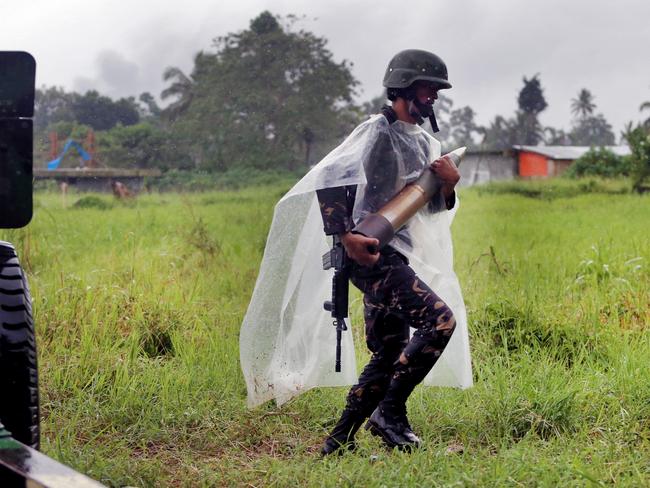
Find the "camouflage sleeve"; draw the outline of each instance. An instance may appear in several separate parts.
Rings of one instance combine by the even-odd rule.
[[[428,204],[428,208],[430,212],[434,213],[439,212],[446,208],[447,210],[451,210],[455,206],[456,202],[456,194],[455,190],[449,198],[445,199],[441,192],[436,192]]]
[[[326,235],[341,234],[349,231],[353,226],[350,209],[348,209],[350,188],[343,186],[330,188],[318,190],[316,191],[324,226],[324,231]]]

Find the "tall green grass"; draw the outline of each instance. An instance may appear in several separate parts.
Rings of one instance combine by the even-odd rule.
[[[650,319],[650,201],[647,197],[580,187],[582,183],[560,182],[561,189],[534,191],[541,183],[462,189],[460,208],[453,226],[456,266],[468,308],[476,387],[464,391],[418,387],[409,401],[409,417],[427,447],[410,455],[388,451],[365,432],[359,435],[359,450],[335,459],[319,460],[316,451],[344,404],[345,389],[316,389],[277,409],[272,403],[250,412],[245,407],[245,389],[238,362],[238,332],[257,273],[275,202],[289,185],[277,185],[230,192],[144,195],[125,205],[102,195],[86,196],[37,193],[35,220],[26,229],[1,232],[0,238],[14,242],[31,279],[38,338],[43,412],[44,452],[111,486],[156,486],[576,486],[617,484],[635,486],[650,484],[650,340],[647,329]],[[354,335],[362,339],[358,294],[353,299]]]

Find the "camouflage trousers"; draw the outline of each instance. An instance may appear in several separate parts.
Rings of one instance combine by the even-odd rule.
[[[406,400],[417,384],[421,382],[432,368],[446,347],[455,328],[456,322],[451,310],[427,285],[418,278],[405,257],[393,250],[383,251],[378,263],[371,268],[354,265],[351,275],[351,282],[364,293],[364,310],[366,342],[373,355],[358,379],[358,383],[351,388],[347,398],[347,409],[364,418],[370,415],[381,401],[383,408],[405,412]],[[409,327],[416,329],[409,341]]]

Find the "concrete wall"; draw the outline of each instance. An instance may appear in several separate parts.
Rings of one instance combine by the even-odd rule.
[[[491,181],[506,180],[514,179],[517,175],[517,161],[514,152],[508,151],[503,152],[492,151],[488,152],[468,152],[461,164],[459,168],[461,175],[461,180],[458,186],[471,186]]]
[[[552,176],[556,176],[560,175],[565,172],[568,168],[574,161],[572,160],[565,160],[557,159],[559,160],[548,159],[548,167],[549,169],[548,174]]]
[[[113,180],[111,178],[99,177],[95,177],[91,178],[68,178],[56,179],[59,181],[65,181],[74,189],[81,192],[112,192],[111,184]],[[140,177],[121,177],[113,179],[125,184],[130,191],[138,193],[142,190],[144,178]]]
[[[58,183],[67,183],[70,187],[82,192],[112,192],[112,181],[118,181],[126,185],[129,190],[136,193],[142,190],[145,183],[148,179],[156,178],[161,175],[160,170],[154,169],[129,169],[107,168],[89,168],[83,169],[65,168],[53,170],[47,170],[36,168],[34,170],[34,178],[38,181],[54,181]]]

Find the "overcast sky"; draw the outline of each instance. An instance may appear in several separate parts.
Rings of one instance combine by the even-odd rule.
[[[381,81],[388,61],[394,53],[409,47],[431,50],[446,60],[453,89],[447,92],[456,106],[469,105],[477,112],[479,122],[485,124],[497,114],[512,116],[523,77],[539,73],[549,106],[541,118],[544,124],[568,129],[571,120],[570,101],[582,87],[591,90],[595,97],[598,112],[602,112],[618,132],[627,120],[641,120],[640,103],[650,100],[650,0],[439,0],[391,1],[221,0],[132,0],[128,2],[101,0],[24,0],[20,2],[0,0],[0,50],[27,50],[37,58],[37,84],[84,91],[91,88],[114,97],[136,95],[146,90],[158,96],[163,88],[162,73],[167,66],[177,66],[189,73],[195,52],[210,49],[214,37],[247,28],[250,20],[264,10],[283,15],[294,13],[308,17],[298,25],[328,39],[328,45],[336,60],[351,60],[355,77],[360,81],[359,100],[363,102],[381,93]]]

